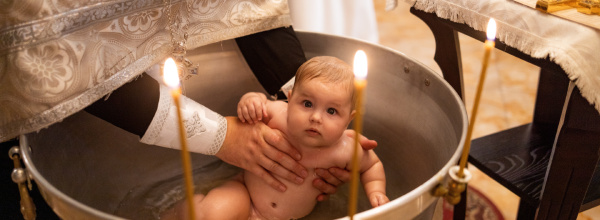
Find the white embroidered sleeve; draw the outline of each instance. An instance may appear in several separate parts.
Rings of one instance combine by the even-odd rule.
[[[224,141],[227,129],[227,122],[224,117],[200,104],[184,96],[181,96],[181,110],[184,123],[189,151],[209,155],[215,155],[220,149]],[[157,110],[151,123],[141,140],[142,143],[164,147],[178,149],[180,148],[177,123],[178,120],[175,106],[169,90],[165,85],[160,85],[160,97]]]

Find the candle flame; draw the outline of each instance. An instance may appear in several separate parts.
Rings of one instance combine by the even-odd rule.
[[[488,23],[487,30],[487,39],[493,41],[495,40],[496,34],[496,23],[494,19],[492,18],[491,18]]]
[[[366,79],[367,73],[368,68],[367,59],[365,52],[361,50],[358,50],[355,55],[354,62],[354,69],[355,78],[358,79],[362,80]]]
[[[179,87],[179,81],[178,70],[175,62],[172,58],[168,58],[165,62],[164,64],[163,75],[163,79],[165,83],[168,87],[175,88]]]

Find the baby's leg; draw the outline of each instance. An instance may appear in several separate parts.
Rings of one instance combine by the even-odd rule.
[[[226,182],[222,185],[213,189],[206,195],[195,195],[193,200],[196,219],[240,219],[247,220],[250,215],[251,206],[250,197],[244,184],[239,181],[231,180]],[[161,220],[188,219],[187,201],[184,200],[175,205],[174,209],[167,211],[161,215]]]

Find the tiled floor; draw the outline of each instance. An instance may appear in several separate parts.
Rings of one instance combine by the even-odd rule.
[[[539,68],[498,50],[494,50],[491,56],[474,131],[473,138],[475,138],[527,123],[532,120],[533,106],[535,99]],[[389,12],[384,11],[385,0],[374,0],[380,39],[380,44],[391,48],[410,56],[439,73],[440,69],[433,59],[435,48],[434,38],[428,27],[419,19],[410,13],[408,4],[399,1],[399,7]],[[470,116],[478,79],[481,69],[481,62],[483,55],[483,44],[465,35],[460,35],[460,41],[463,64],[466,107]],[[470,181],[470,185],[485,193],[498,207],[506,219],[516,219],[519,198],[511,192],[493,180],[477,170],[473,165],[469,169],[473,174],[474,178]],[[593,219],[600,220],[600,206],[579,214],[577,220]]]

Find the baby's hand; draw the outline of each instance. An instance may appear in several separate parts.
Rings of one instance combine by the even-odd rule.
[[[389,202],[389,200],[387,196],[384,193],[380,192],[374,192],[369,195],[369,199],[371,204],[373,208],[380,206]]]
[[[261,93],[249,92],[251,93],[247,93],[241,98],[237,108],[238,118],[243,122],[254,123],[263,119],[263,117],[268,117],[267,113],[266,106],[267,99],[265,95]]]

